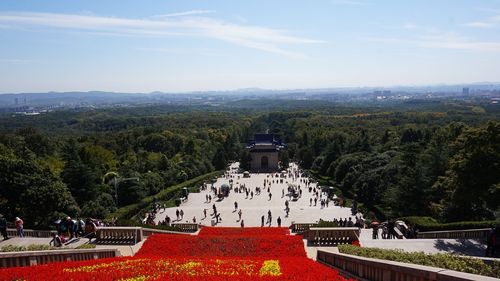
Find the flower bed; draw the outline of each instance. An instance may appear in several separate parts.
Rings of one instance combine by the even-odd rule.
[[[226,237],[227,236],[255,236],[259,237],[271,235],[285,235],[290,234],[289,228],[284,227],[247,227],[243,228],[227,227],[203,227],[200,232],[198,236],[222,236]]]
[[[286,235],[288,231],[282,228],[249,229],[234,228],[222,228],[218,229],[206,228],[198,236],[184,235],[169,235],[155,234],[148,238],[138,253],[133,258],[127,257],[115,258],[78,262],[66,262],[22,268],[11,268],[0,270],[0,280],[118,280],[123,281],[142,280],[218,280],[222,281],[233,280],[295,280],[308,281],[337,280],[342,281],[346,280],[334,270],[307,258],[305,252],[301,238],[297,236]]]
[[[167,255],[171,257],[185,256],[200,257],[274,257],[295,256],[306,257],[302,240],[300,236],[268,235],[261,237],[255,235],[245,236],[240,235],[218,236],[207,235],[201,236],[177,235],[169,235],[153,234],[144,244],[136,256],[163,256]]]

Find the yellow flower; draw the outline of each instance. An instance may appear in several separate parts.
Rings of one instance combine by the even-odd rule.
[[[281,275],[280,267],[279,262],[278,260],[265,260],[259,272],[259,275],[262,276],[268,275],[271,276],[277,276]]]

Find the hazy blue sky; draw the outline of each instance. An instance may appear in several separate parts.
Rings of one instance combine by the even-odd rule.
[[[355,86],[419,85],[425,84],[500,81],[500,0],[383,0],[379,1],[357,0],[305,0],[301,1],[243,0],[108,1],[70,0],[63,1],[17,0],[0,0],[0,92],[98,90],[136,92],[165,91],[219,90],[253,87],[285,89]]]

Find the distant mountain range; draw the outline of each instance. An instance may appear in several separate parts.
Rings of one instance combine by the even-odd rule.
[[[200,91],[181,93],[169,93],[157,91],[149,93],[127,93],[96,91],[82,92],[60,92],[0,94],[0,108],[21,108],[38,106],[71,107],[105,106],[123,104],[123,105],[144,104],[175,103],[202,103],[209,104],[224,101],[243,99],[262,98],[293,99],[335,96],[367,95],[371,97],[374,93],[409,94],[413,96],[432,94],[462,94],[462,88],[469,88],[469,94],[489,91],[500,92],[500,82],[493,83],[483,83],[448,85],[410,86],[376,87],[321,88],[315,89],[283,89],[275,90],[255,88],[249,88],[225,91]]]

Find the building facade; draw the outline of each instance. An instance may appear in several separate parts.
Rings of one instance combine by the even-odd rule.
[[[279,140],[276,140],[272,134],[256,134],[255,139],[247,144],[247,149],[249,149],[251,160],[250,166],[252,172],[274,172],[279,170],[279,150],[285,147]]]

